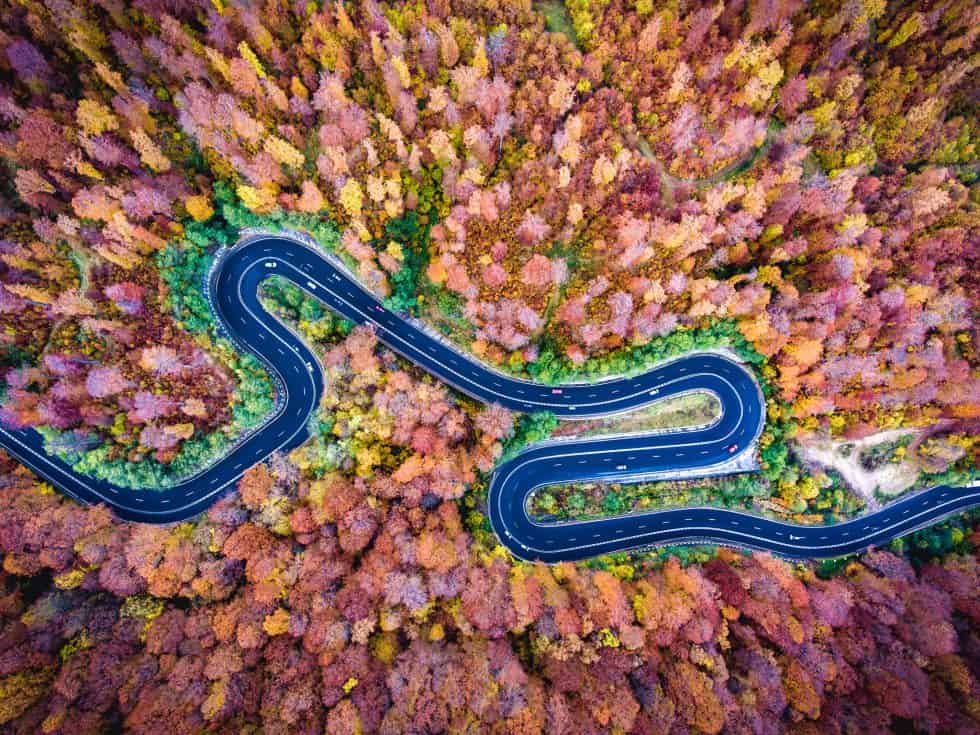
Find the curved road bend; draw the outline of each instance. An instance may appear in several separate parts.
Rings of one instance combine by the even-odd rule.
[[[220,326],[239,347],[257,355],[274,375],[280,395],[274,416],[224,458],[177,485],[161,490],[125,488],[74,473],[66,463],[45,453],[42,436],[30,429],[0,429],[0,445],[39,475],[82,502],[106,502],[124,519],[161,524],[186,519],[208,508],[221,494],[233,488],[246,469],[278,450],[288,451],[306,441],[308,421],[324,391],[321,369],[314,355],[298,336],[259,305],[258,285],[273,274],[285,277],[354,323],[372,324],[381,342],[443,381],[481,401],[524,412],[550,411],[563,418],[590,417],[619,413],[684,391],[705,390],[717,394],[722,407],[722,417],[709,427],[666,434],[605,437],[537,444],[499,466],[492,479],[488,499],[491,524],[503,543],[519,558],[552,561],[579,559],[603,553],[658,544],[699,541],[764,549],[787,557],[806,558],[833,557],[881,543],[980,502],[980,487],[933,487],[900,500],[875,513],[834,526],[804,527],[722,509],[682,508],[590,521],[547,525],[535,524],[526,513],[526,497],[540,485],[578,480],[623,479],[652,472],[701,468],[725,462],[749,448],[764,426],[764,406],[757,384],[745,368],[721,355],[698,352],[636,376],[592,383],[546,386],[503,375],[462,354],[411,321],[390,312],[341,267],[299,239],[285,235],[255,235],[220,255],[208,283],[208,295]]]

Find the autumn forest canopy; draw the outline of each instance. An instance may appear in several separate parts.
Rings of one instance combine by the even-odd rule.
[[[391,309],[417,317],[464,351],[504,371],[549,384],[634,372],[697,348],[725,348],[750,366],[765,391],[767,422],[755,455],[761,472],[696,481],[553,487],[532,499],[544,522],[682,505],[719,505],[808,524],[842,521],[925,485],[963,483],[980,475],[980,82],[980,8],[969,0],[810,2],[795,0],[415,0],[411,2],[244,0],[0,0],[0,424],[34,428],[79,473],[129,487],[165,488],[207,466],[262,423],[277,404],[275,384],[257,358],[238,350],[219,331],[201,288],[216,251],[248,228],[307,232]],[[591,733],[974,733],[980,730],[980,524],[968,513],[861,555],[812,565],[710,547],[678,547],[551,566],[518,562],[497,543],[484,513],[489,475],[501,459],[547,436],[685,426],[709,419],[716,407],[695,397],[628,418],[570,424],[478,403],[433,379],[290,283],[273,278],[262,284],[262,303],[316,349],[327,387],[305,445],[256,466],[209,511],[185,523],[157,527],[121,522],[107,508],[80,506],[0,451],[0,732],[5,733]]]

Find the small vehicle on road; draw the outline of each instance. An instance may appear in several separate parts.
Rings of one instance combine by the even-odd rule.
[[[562,395],[563,391],[559,388],[553,388],[550,392],[554,395]]]
[[[738,448],[738,444],[733,444],[727,447],[727,449],[728,453],[732,453],[736,452]]]
[[[654,396],[658,394],[659,393],[659,389],[656,388],[649,391],[649,395]]]
[[[269,261],[263,265],[267,268],[275,268],[277,267],[277,263],[273,261]]]
[[[627,465],[623,464],[616,466],[616,470],[622,471],[627,469]]]

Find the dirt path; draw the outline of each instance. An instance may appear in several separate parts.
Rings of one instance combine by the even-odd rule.
[[[656,156],[645,138],[639,138],[635,145],[642,155],[653,163],[659,175],[661,183],[664,203],[668,205],[673,204],[673,194],[676,187],[680,185],[692,185],[699,189],[705,188],[730,179],[749,168],[762,156],[766,154],[781,127],[775,123],[770,122],[763,143],[741,158],[727,165],[712,175],[702,178],[688,178],[678,177],[670,174],[663,162]]]
[[[864,499],[869,509],[876,510],[881,506],[876,493],[894,497],[914,485],[919,471],[907,462],[895,463],[889,462],[874,470],[866,470],[859,460],[866,449],[910,435],[915,436],[921,432],[916,429],[895,429],[878,433],[860,440],[839,442],[824,439],[801,444],[802,454],[806,460],[838,472],[856,494]]]

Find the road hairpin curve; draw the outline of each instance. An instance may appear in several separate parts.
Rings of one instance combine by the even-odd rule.
[[[108,504],[122,519],[159,524],[184,520],[203,511],[234,486],[247,469],[277,451],[290,451],[308,439],[308,423],[324,392],[323,374],[318,359],[300,337],[259,305],[259,283],[275,274],[287,279],[353,323],[373,325],[380,342],[444,382],[478,400],[521,412],[550,411],[560,418],[589,418],[625,412],[661,399],[693,391],[708,391],[719,399],[722,415],[714,423],[696,429],[544,442],[529,447],[501,464],[493,474],[488,495],[489,519],[501,542],[519,559],[556,562],[657,545],[702,542],[766,550],[789,558],[830,558],[880,544],[980,503],[978,483],[962,487],[936,486],[910,494],[877,511],[834,525],[799,525],[720,508],[682,507],[586,521],[538,524],[528,516],[527,499],[534,490],[545,485],[592,480],[621,482],[671,472],[701,473],[728,469],[736,458],[749,456],[765,423],[765,405],[757,382],[747,368],[725,354],[694,352],[634,376],[558,386],[544,385],[505,375],[465,355],[415,321],[390,312],[333,257],[322,252],[300,235],[254,234],[218,254],[204,288],[221,330],[241,349],[255,354],[274,376],[278,397],[274,414],[222,458],[176,485],[163,489],[127,488],[76,473],[67,462],[46,453],[42,436],[33,429],[0,429],[0,445],[53,485],[81,502]]]

